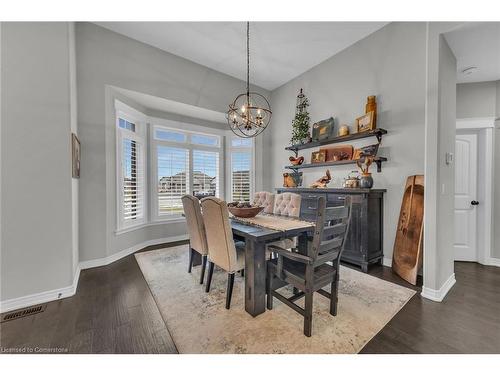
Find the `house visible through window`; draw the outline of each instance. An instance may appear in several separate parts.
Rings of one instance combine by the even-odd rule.
[[[231,141],[231,149],[230,153],[231,163],[231,201],[249,201],[252,194],[253,186],[253,144],[252,139],[233,138]]]

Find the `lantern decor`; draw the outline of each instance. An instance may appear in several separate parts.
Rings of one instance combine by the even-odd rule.
[[[227,118],[229,126],[235,135],[244,138],[248,138],[255,137],[264,131],[268,125],[270,121],[272,113],[269,102],[263,95],[255,92],[250,92],[250,79],[249,75],[250,65],[249,32],[249,22],[247,22],[247,79],[246,92],[237,96],[235,100],[229,105],[229,109],[227,113]]]
[[[303,94],[303,89],[299,89],[301,90],[297,96],[296,111],[295,117],[292,123],[292,137],[290,141],[292,145],[302,144],[310,142],[309,126],[310,118],[307,108],[309,104],[308,98]]]

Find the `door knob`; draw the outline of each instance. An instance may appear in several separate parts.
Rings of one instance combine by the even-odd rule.
[[[472,202],[471,200],[471,205],[475,206],[480,204],[479,203],[479,202],[475,200],[473,200]]]

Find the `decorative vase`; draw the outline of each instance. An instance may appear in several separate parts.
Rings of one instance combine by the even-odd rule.
[[[372,188],[373,184],[373,179],[371,173],[363,173],[360,178],[360,187],[363,188]]]

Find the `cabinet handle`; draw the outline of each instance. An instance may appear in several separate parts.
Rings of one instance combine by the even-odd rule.
[[[318,208],[314,207],[308,207],[308,209],[312,210],[316,210]]]
[[[308,198],[318,198],[318,196],[316,195],[309,195]]]
[[[336,198],[339,200],[345,200],[345,197],[339,196]]]

